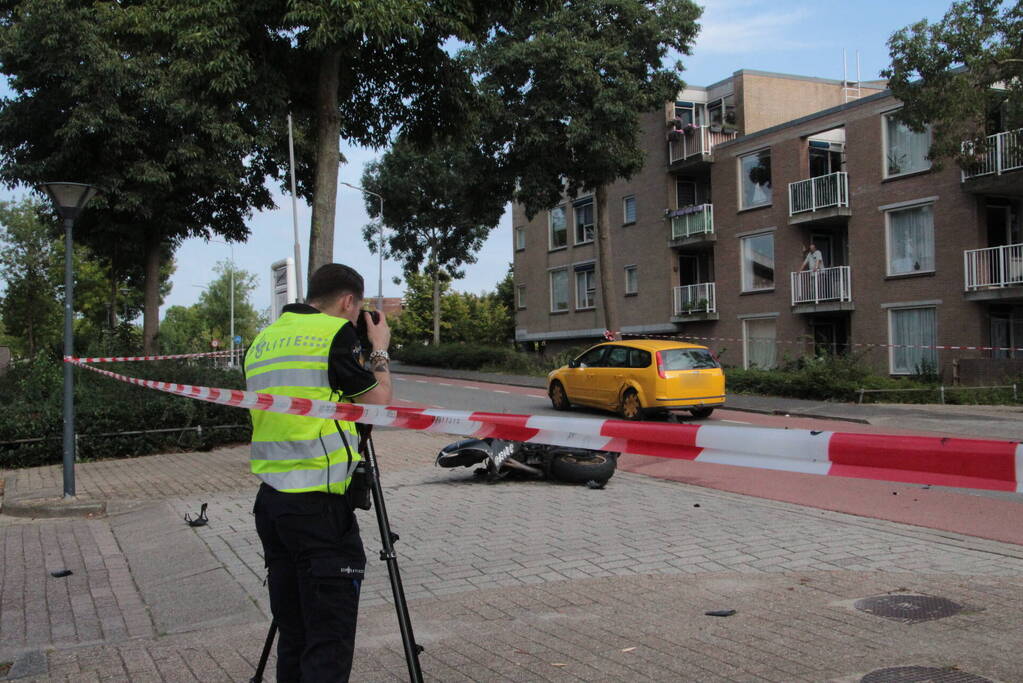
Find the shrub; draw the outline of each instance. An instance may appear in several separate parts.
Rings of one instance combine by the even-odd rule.
[[[76,431],[79,436],[77,452],[81,460],[135,456],[159,452],[211,449],[219,445],[248,440],[251,434],[249,415],[241,409],[184,398],[128,384],[82,369],[75,368]],[[58,463],[62,456],[62,368],[59,360],[41,356],[34,361],[11,369],[0,381],[0,405],[5,417],[0,423],[0,469]],[[211,367],[209,360],[190,362],[159,362],[108,364],[104,368],[138,377],[225,388],[241,388],[244,383],[240,370]],[[115,432],[135,432],[202,426],[202,433],[186,431],[99,436]],[[16,445],[11,441],[42,439]]]

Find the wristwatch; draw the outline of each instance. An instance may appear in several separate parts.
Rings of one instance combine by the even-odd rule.
[[[369,361],[372,362],[378,360],[382,360],[389,363],[389,355],[388,351],[384,350],[375,350],[370,353],[369,357]]]

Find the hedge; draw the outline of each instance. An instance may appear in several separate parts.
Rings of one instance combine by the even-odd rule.
[[[79,437],[77,453],[80,460],[128,457],[160,452],[206,450],[225,444],[246,441],[252,436],[248,411],[170,395],[117,381],[80,368],[75,368],[76,431]],[[0,469],[59,463],[62,457],[63,403],[61,363],[58,359],[39,357],[35,361],[12,368],[0,381]],[[241,370],[210,367],[210,360],[187,362],[178,361],[108,364],[104,368],[139,377],[226,388],[242,388],[244,384]],[[196,430],[114,436],[98,436],[106,433],[178,428],[202,426],[201,435]]]

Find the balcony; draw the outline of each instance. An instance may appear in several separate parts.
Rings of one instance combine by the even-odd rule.
[[[1016,173],[1023,170],[1023,128],[987,136],[983,150],[976,150],[973,142],[963,142],[963,155],[972,157],[973,161],[966,164],[962,172],[962,181],[964,190],[977,193],[993,193],[1023,196],[1023,173]]]
[[[972,300],[1023,300],[1023,243],[981,249],[964,251],[964,266],[966,298]]]
[[[733,130],[722,130],[716,126],[701,125],[703,126],[690,126],[670,131],[668,135],[669,155],[669,168],[674,168],[689,160],[704,161],[713,161],[712,155],[714,147],[719,144],[733,140],[737,137],[737,132]]]
[[[715,282],[703,283],[674,287],[673,291],[674,304],[672,322],[688,322],[706,320],[718,320],[718,315],[716,309]]]
[[[667,212],[671,222],[671,237],[669,243],[672,247],[696,246],[715,241],[713,210],[712,204],[701,204]]]
[[[789,184],[789,224],[839,222],[850,215],[848,183],[848,174],[844,172],[837,172],[826,175],[811,178]]]
[[[851,287],[851,268],[845,265],[812,271],[791,272],[791,299],[794,313],[811,313],[848,310],[853,310]]]

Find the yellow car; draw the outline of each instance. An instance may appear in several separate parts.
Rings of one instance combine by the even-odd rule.
[[[695,418],[705,418],[725,402],[725,377],[719,363],[706,347],[686,343],[651,340],[631,340],[598,344],[583,353],[567,365],[551,372],[547,380],[548,394],[555,409],[564,411],[575,404],[616,411],[627,419],[640,419],[646,414],[683,409],[689,410]]]

